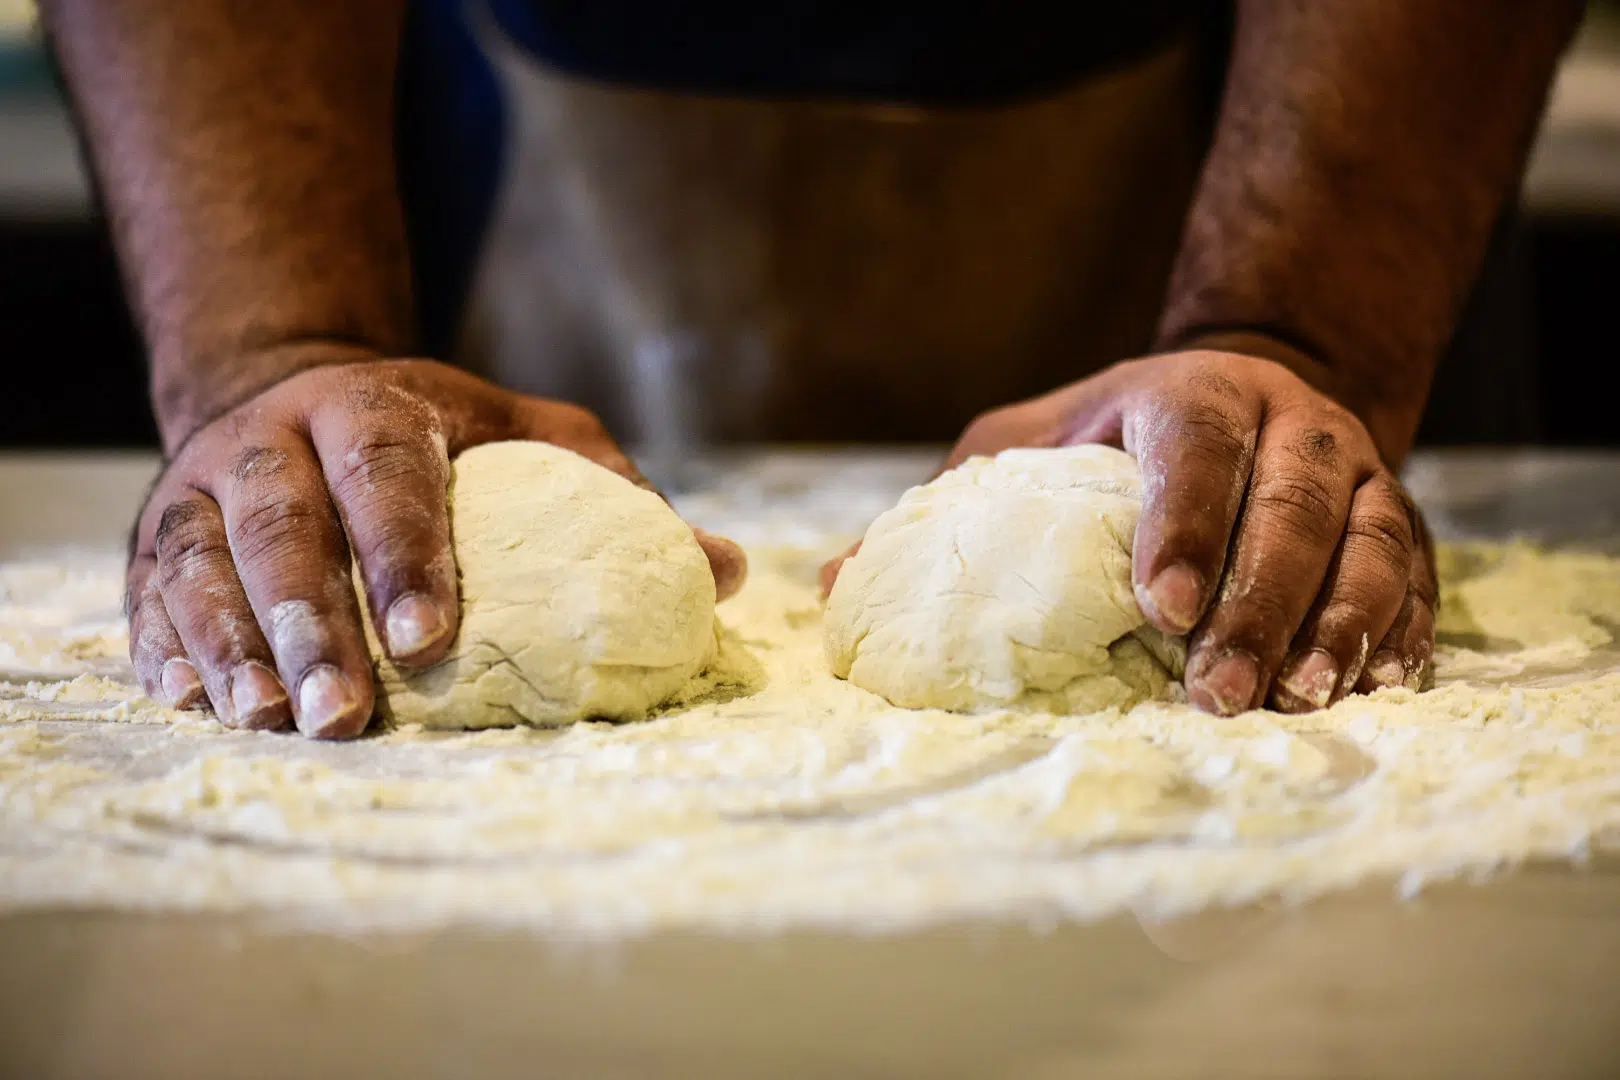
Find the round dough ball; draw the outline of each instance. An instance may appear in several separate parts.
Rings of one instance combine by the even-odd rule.
[[[1109,447],[1089,445],[1066,448],[1008,450],[993,458],[977,457],[906,494],[871,525],[857,554],[843,565],[829,599],[825,620],[825,652],[834,673],[903,707],[967,711],[1018,704],[1081,713],[1161,694],[1180,658],[1179,647],[1148,626],[1133,595],[1130,553],[1141,506],[1141,475],[1133,457]]]
[[[379,715],[396,722],[455,729],[517,725],[561,726],[586,718],[639,719],[669,700],[712,661],[716,651],[715,586],[709,563],[690,529],[661,497],[568,450],[540,442],[500,442],[470,448],[452,463],[449,508],[461,598],[461,626],[451,652],[442,662],[417,672],[388,662],[368,622],[367,633],[376,662]]]

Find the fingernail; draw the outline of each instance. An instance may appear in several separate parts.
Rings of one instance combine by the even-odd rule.
[[[300,731],[307,736],[316,737],[353,733],[359,699],[348,679],[332,665],[324,664],[310,668],[299,684],[297,724]]]
[[[440,607],[421,593],[408,593],[396,600],[388,609],[385,622],[390,655],[396,658],[409,657],[424,650],[437,641],[445,629],[446,621]]]
[[[1189,566],[1178,563],[1170,566],[1160,572],[1146,588],[1137,585],[1134,590],[1139,604],[1150,617],[1156,616],[1158,620],[1176,632],[1185,633],[1195,625],[1201,612],[1203,582],[1200,575]]]
[[[1337,684],[1338,672],[1336,663],[1328,653],[1320,649],[1314,649],[1295,655],[1285,665],[1279,679],[1281,687],[1291,695],[1315,708],[1321,708],[1328,703]]]
[[[1239,649],[1224,654],[1207,666],[1190,690],[1195,704],[1222,715],[1234,715],[1249,708],[1257,690],[1259,679],[1258,664],[1254,657]]]
[[[1404,685],[1406,677],[1405,666],[1393,650],[1381,649],[1373,656],[1366,669],[1366,677],[1379,689]]]
[[[202,687],[198,674],[192,664],[186,659],[176,657],[166,661],[161,671],[160,684],[168,706],[174,708],[186,708],[193,704]]]
[[[273,672],[261,662],[249,661],[239,665],[232,673],[231,682],[232,724],[237,727],[251,729],[275,728],[282,723],[284,717],[280,713],[287,701],[285,690]]]

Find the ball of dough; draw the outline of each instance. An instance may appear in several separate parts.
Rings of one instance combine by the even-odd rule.
[[[588,718],[638,719],[669,700],[710,663],[716,651],[715,586],[709,563],[689,528],[659,496],[570,451],[539,442],[501,442],[470,448],[452,463],[449,506],[454,552],[460,579],[461,619],[457,639],[445,660],[422,671],[399,668],[385,658],[370,625],[366,628],[376,662],[379,715],[396,722],[455,729],[517,725],[557,726]]]
[[[829,598],[825,619],[825,652],[834,673],[903,707],[969,711],[1019,703],[1061,711],[1091,711],[1161,693],[1179,660],[1177,647],[1147,625],[1132,592],[1131,549],[1141,505],[1141,475],[1133,457],[1112,448],[1090,445],[1055,449],[1012,449],[992,458],[976,457],[925,485],[912,489],[871,525],[857,554],[844,564]]]

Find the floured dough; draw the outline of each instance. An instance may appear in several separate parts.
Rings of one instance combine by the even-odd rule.
[[[830,597],[825,620],[825,651],[834,673],[903,707],[968,711],[1018,702],[1061,711],[1091,711],[1160,694],[1168,683],[1180,649],[1148,626],[1132,594],[1130,556],[1141,503],[1141,475],[1133,458],[1113,448],[1091,445],[1056,449],[1013,449],[992,458],[974,458],[930,483],[910,490],[871,526],[858,553],[844,564]]]
[[[397,722],[458,729],[516,725],[557,726],[587,718],[638,719],[674,696],[713,659],[716,647],[714,581],[708,561],[689,528],[660,497],[570,451],[538,442],[504,442],[472,447],[453,462],[449,503],[462,606],[459,636],[448,658],[423,672],[403,671],[384,658],[372,628],[366,627],[376,661],[379,715]]]

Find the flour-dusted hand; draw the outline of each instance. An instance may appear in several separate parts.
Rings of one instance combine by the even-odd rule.
[[[1169,634],[1190,634],[1186,686],[1193,701],[1208,711],[1229,714],[1268,703],[1292,712],[1321,707],[1356,689],[1421,684],[1428,674],[1432,651],[1436,590],[1432,555],[1421,517],[1359,419],[1278,362],[1230,352],[1189,350],[1128,361],[1042,397],[989,412],[968,427],[945,466],[1017,446],[1045,447],[1097,442],[1121,446],[1138,458],[1144,478],[1143,510],[1135,536],[1131,573],[1138,602],[1152,625]]]
[[[646,482],[592,414],[569,404],[515,394],[431,360],[374,360],[314,367],[275,385],[196,431],[176,453],[154,488],[136,529],[127,579],[132,661],[149,695],[179,707],[211,702],[220,719],[232,726],[277,729],[293,720],[306,735],[344,738],[362,732],[373,711],[373,674],[350,572],[352,559],[363,578],[372,620],[391,659],[409,666],[429,665],[444,656],[457,630],[458,600],[446,499],[450,457],[472,445],[513,439],[555,442],[645,486]],[[746,570],[736,545],[699,533],[722,597],[736,591]]]

